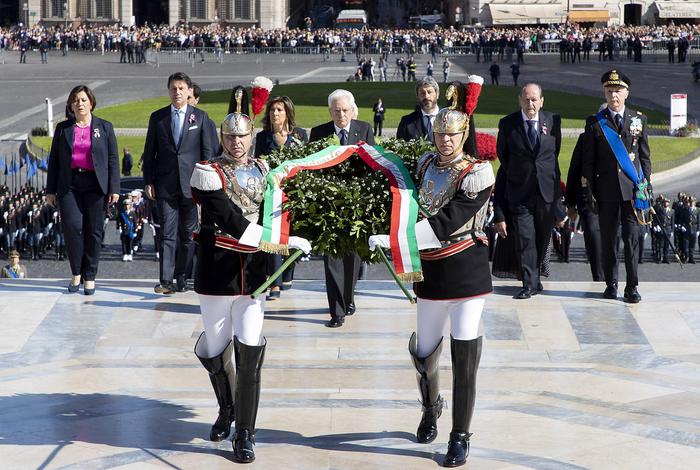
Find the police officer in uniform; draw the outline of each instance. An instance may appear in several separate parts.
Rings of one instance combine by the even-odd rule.
[[[609,299],[617,299],[618,277],[618,266],[615,234],[621,223],[626,273],[625,302],[637,303],[642,299],[637,289],[639,215],[635,209],[635,204],[640,205],[644,202],[638,197],[648,183],[650,193],[651,162],[647,134],[647,117],[625,106],[625,101],[629,94],[630,80],[624,73],[611,69],[600,78],[604,88],[607,107],[598,113],[587,118],[583,140],[583,158],[582,173],[591,189],[598,211],[602,245],[602,263],[606,286],[603,296]]]
[[[255,458],[253,447],[256,421],[260,392],[260,378],[266,344],[262,331],[265,299],[263,295],[254,299],[250,296],[266,279],[267,255],[258,249],[262,234],[260,206],[262,205],[268,166],[264,160],[248,157],[252,142],[253,122],[249,116],[246,90],[237,86],[232,92],[237,106],[236,112],[227,115],[221,125],[222,154],[207,163],[197,163],[190,181],[194,198],[201,207],[201,229],[196,235],[198,260],[195,281],[195,290],[199,296],[204,329],[195,346],[195,353],[209,375],[219,407],[219,415],[210,432],[210,440],[221,441],[229,435],[231,423],[236,423],[233,441],[234,460],[243,463],[252,462]],[[289,237],[289,247],[309,252],[311,247],[307,240],[297,237]]]
[[[495,180],[491,164],[469,155],[464,149],[469,130],[469,122],[484,78],[472,75],[467,86],[459,82],[450,83],[446,95],[452,104],[438,112],[433,129],[437,151],[424,154],[418,161],[419,196],[424,218],[416,224],[416,235],[421,258],[424,280],[414,284],[417,300],[417,330],[408,343],[415,369],[422,403],[422,418],[416,432],[417,442],[430,443],[437,437],[437,420],[442,413],[444,402],[439,392],[439,364],[444,330],[449,318],[453,383],[452,428],[443,466],[452,467],[463,465],[469,453],[470,425],[474,409],[476,389],[476,376],[482,348],[482,338],[479,326],[486,295],[493,291],[488,259],[488,243],[484,228],[491,190]],[[385,235],[372,235],[369,240],[370,248],[389,247],[389,237]]]

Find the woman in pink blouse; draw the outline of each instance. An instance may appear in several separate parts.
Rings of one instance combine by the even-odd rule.
[[[99,260],[106,204],[118,202],[120,183],[118,149],[112,124],[92,115],[96,105],[94,94],[86,85],[78,85],[70,92],[66,107],[66,120],[56,126],[50,153],[46,193],[49,204],[59,207],[64,225],[65,244],[72,273],[72,278],[68,286],[68,292],[78,292],[80,283],[84,284],[84,295],[92,295],[95,291],[95,280]]]

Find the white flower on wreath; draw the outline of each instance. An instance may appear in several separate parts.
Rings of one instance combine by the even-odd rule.
[[[641,119],[638,117],[634,117],[631,119],[630,128],[630,132],[633,136],[637,136],[641,133],[643,129],[643,125]]]

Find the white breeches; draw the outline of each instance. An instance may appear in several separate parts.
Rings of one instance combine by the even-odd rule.
[[[432,353],[444,335],[444,330],[449,317],[450,323],[450,332],[453,338],[460,340],[472,340],[481,336],[480,327],[482,313],[485,303],[484,296],[467,300],[435,300],[417,299],[417,352],[419,357],[425,357]]]
[[[252,346],[256,346],[260,344],[263,324],[265,301],[262,295],[253,300],[250,295],[226,296],[200,295],[199,299],[206,340],[206,346],[208,357],[214,357],[222,352],[235,335],[241,343]]]

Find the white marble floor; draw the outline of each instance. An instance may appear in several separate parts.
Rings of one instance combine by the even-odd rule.
[[[501,283],[487,301],[484,322],[486,341],[479,376],[477,407],[472,427],[472,451],[466,469],[619,469],[695,469],[700,461],[700,288],[698,283],[650,283],[639,286],[644,302],[635,306],[599,298],[600,284],[554,282],[545,284],[546,293],[524,302],[510,299],[516,289]],[[94,297],[64,294],[64,280],[0,281],[0,467],[9,469],[50,468],[231,468],[230,442],[214,444],[206,440],[216,409],[208,378],[191,351],[201,326],[195,293],[165,298],[152,293],[153,281],[101,281]],[[356,313],[340,330],[324,328],[327,313],[322,281],[303,281],[268,306],[264,331],[268,339],[256,447],[257,461],[248,468],[277,469],[427,469],[440,467],[451,422],[449,407],[439,420],[439,439],[427,446],[413,442],[420,411],[414,375],[405,345],[414,327],[414,309],[391,282],[359,282]],[[449,402],[451,398],[449,346],[442,357],[442,392]]]

